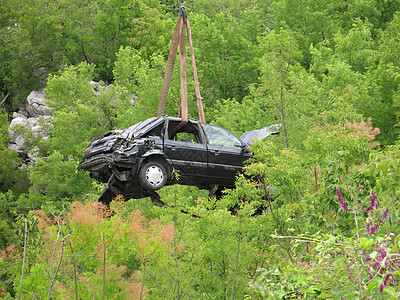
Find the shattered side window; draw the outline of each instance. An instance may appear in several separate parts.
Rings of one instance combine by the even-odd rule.
[[[236,137],[233,133],[222,127],[206,124],[202,125],[206,133],[210,145],[219,145],[229,147],[241,148],[242,144],[238,137]]]

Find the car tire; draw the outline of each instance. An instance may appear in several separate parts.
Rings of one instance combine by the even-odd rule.
[[[160,163],[155,161],[149,161],[142,166],[139,172],[139,180],[144,189],[152,191],[158,190],[162,188],[166,184],[167,180],[167,173],[164,166]]]

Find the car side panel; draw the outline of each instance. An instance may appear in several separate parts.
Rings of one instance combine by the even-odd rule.
[[[207,168],[207,147],[205,144],[188,142],[169,140],[164,140],[164,152],[171,161],[174,168],[179,171],[180,176],[187,176],[202,177],[206,176]]]
[[[211,178],[213,178],[216,184],[232,186],[234,185],[235,179],[238,173],[243,169],[243,165],[246,160],[250,158],[251,155],[248,153],[244,153],[241,148],[228,147],[217,145],[208,145],[208,164],[207,175]]]

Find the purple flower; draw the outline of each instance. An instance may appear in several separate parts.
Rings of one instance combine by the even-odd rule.
[[[382,223],[386,218],[387,216],[388,218],[389,212],[388,207],[383,214],[382,217]]]
[[[380,223],[378,222],[376,225],[370,228],[369,227],[368,233],[371,235],[377,231],[380,227]]]
[[[372,267],[374,271],[377,271],[380,267],[380,263],[379,262],[375,262],[373,265],[373,267]]]
[[[362,185],[361,184],[358,188],[358,192],[359,191],[363,188],[365,187]]]
[[[389,285],[390,287],[393,283],[393,279],[394,275],[390,273],[386,275],[384,279],[382,284],[381,284],[379,292],[382,293],[384,289],[388,283],[389,281]]]
[[[344,210],[347,212],[348,212],[348,209],[346,204],[343,198],[340,193],[339,188],[336,188],[336,195],[337,195],[339,200],[341,204],[341,206],[343,209]]]
[[[372,209],[371,205],[367,207],[364,211],[364,212],[368,212],[368,211],[372,210]]]
[[[363,211],[366,212],[370,211],[378,207],[379,204],[378,203],[376,197],[376,192],[374,191],[372,195],[370,197],[371,202],[370,206],[369,206]]]
[[[373,260],[371,258],[367,256],[367,251],[365,250],[363,250],[362,255],[364,257],[364,261],[366,262],[370,262]]]
[[[348,276],[350,281],[353,282],[353,275],[352,277],[353,272],[352,268],[349,267],[348,272]]]
[[[385,235],[384,238],[386,238],[386,239],[391,237],[394,236],[393,231],[391,231]],[[397,242],[397,240],[395,239],[396,244]]]
[[[386,247],[383,244],[382,248],[379,249],[379,253],[376,258],[376,261],[383,262],[387,255]],[[385,265],[386,267],[386,264]]]

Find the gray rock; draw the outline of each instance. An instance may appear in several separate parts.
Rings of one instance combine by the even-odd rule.
[[[50,116],[51,116],[51,111],[47,104],[45,102],[45,91],[43,88],[38,91],[35,91],[31,92],[27,99],[28,104],[26,105],[25,110],[28,114],[29,117]]]
[[[40,123],[49,121],[51,118],[51,110],[45,102],[45,93],[44,89],[39,89],[41,90],[31,92],[27,99],[27,103],[22,106],[18,112],[14,112],[12,120],[9,127],[9,134],[11,138],[8,147],[20,153],[23,160],[23,165],[32,165],[35,163],[37,156],[37,149],[32,147],[32,141],[27,137],[47,139],[47,134]]]

